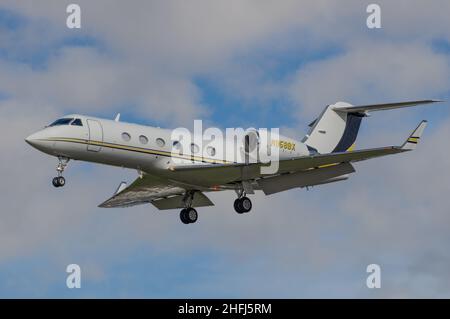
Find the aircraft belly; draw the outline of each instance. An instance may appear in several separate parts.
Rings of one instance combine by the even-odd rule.
[[[222,185],[244,180],[249,180],[258,178],[260,175],[260,167],[255,167],[243,166],[238,169],[230,171],[228,170],[220,170],[220,169],[213,171],[209,170],[205,172],[201,170],[191,171],[166,171],[165,176],[170,179],[178,182],[207,187]]]

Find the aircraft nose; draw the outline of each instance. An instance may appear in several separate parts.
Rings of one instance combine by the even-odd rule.
[[[34,146],[35,146],[37,139],[38,141],[36,134],[37,133],[34,133],[25,138],[25,140],[29,145]]]
[[[27,143],[33,147],[43,152],[48,153],[53,151],[53,142],[47,141],[45,138],[45,134],[41,131],[34,133],[25,138],[26,143]]]

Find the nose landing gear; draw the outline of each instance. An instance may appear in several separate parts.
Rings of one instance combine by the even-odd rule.
[[[61,187],[65,185],[65,178],[61,176],[57,177],[54,177],[52,181],[53,186],[56,187]]]
[[[52,181],[53,186],[56,187],[63,187],[65,184],[65,179],[62,175],[69,161],[69,158],[62,157],[58,157],[58,160],[59,162],[56,169],[57,173],[58,176],[53,178]]]

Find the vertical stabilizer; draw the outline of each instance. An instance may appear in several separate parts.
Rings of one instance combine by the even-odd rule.
[[[334,152],[342,152],[352,150],[358,134],[362,118],[366,114],[354,112],[356,113],[340,112],[339,107],[351,107],[350,104],[343,102],[337,102],[336,104],[327,106],[317,120],[313,122],[310,132],[304,139],[305,144],[311,148],[322,154]]]

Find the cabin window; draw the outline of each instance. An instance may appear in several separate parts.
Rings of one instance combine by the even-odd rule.
[[[60,119],[59,119],[55,121],[49,125],[50,127],[53,126],[65,125],[69,125],[70,123],[73,119],[74,118],[62,118]]]
[[[131,137],[129,133],[125,132],[124,131],[121,135],[123,140],[127,142],[131,140]]]
[[[191,145],[191,152],[194,153],[198,153],[199,151],[199,146],[193,143]]]
[[[78,126],[83,126],[81,119],[76,119],[72,121],[71,125]]]
[[[142,135],[140,135],[139,138],[140,143],[143,144],[147,144],[148,142],[148,138],[146,136]]]
[[[216,154],[216,149],[214,147],[208,146],[206,150],[208,155],[211,156],[215,156]]]
[[[156,144],[160,147],[164,147],[165,145],[165,141],[161,138],[157,138],[156,140]]]
[[[180,142],[178,141],[174,141],[173,144],[173,149],[175,150],[179,150],[177,151],[181,150],[182,146]]]

